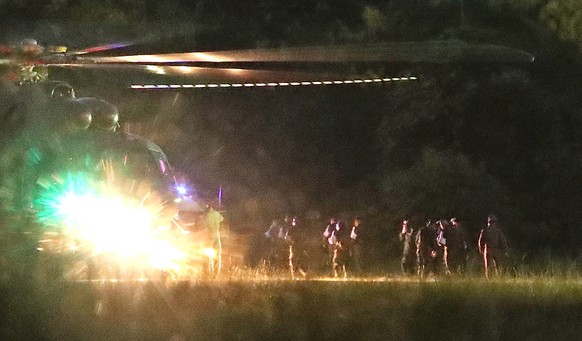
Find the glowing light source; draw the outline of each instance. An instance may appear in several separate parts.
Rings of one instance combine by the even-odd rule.
[[[179,184],[177,185],[176,186],[176,191],[181,195],[186,195],[187,193],[187,187],[186,189],[185,185]]]
[[[54,177],[48,181],[40,183],[41,191],[35,203],[38,209],[37,219],[50,230],[56,228],[68,246],[65,251],[73,252],[86,251],[88,256],[99,255],[130,267],[143,270],[148,267],[164,270],[178,270],[187,258],[185,253],[180,250],[179,243],[175,243],[169,228],[160,228],[156,220],[160,211],[159,207],[146,205],[147,196],[137,202],[107,187],[89,180],[84,173],[70,173],[60,177]]]
[[[204,248],[201,250],[204,255],[209,258],[214,259],[217,255],[216,250],[215,250],[212,248]]]

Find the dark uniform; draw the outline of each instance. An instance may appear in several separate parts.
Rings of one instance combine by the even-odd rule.
[[[465,270],[468,246],[466,234],[465,232],[455,217],[450,220],[450,225],[448,225],[444,231],[444,237],[446,240],[445,262],[448,270],[453,274],[463,274]]]
[[[436,248],[436,256],[435,260],[436,266],[436,270],[435,274],[440,272],[442,268],[447,272],[448,270],[446,266],[446,247],[448,243],[445,235],[445,231],[448,227],[449,224],[447,220],[442,219],[437,221],[436,225],[437,229]]]
[[[417,249],[418,273],[419,276],[423,277],[428,273],[438,274],[439,266],[439,245],[437,244],[438,228],[433,222],[429,220],[426,225],[420,228],[417,233],[415,238]]]
[[[400,241],[403,243],[403,247],[401,263],[401,267],[403,274],[407,275],[411,274],[415,274],[417,271],[416,260],[417,262],[415,241],[413,236],[414,230],[410,225],[409,220],[404,220],[402,223],[402,228],[399,237]]]
[[[350,233],[350,244],[349,251],[351,262],[350,260],[351,268],[357,273],[362,273],[362,238],[361,234],[362,232],[361,221],[360,217],[356,217]]]
[[[323,268],[327,270],[332,265],[333,255],[333,248],[328,239],[332,236],[332,232],[336,229],[337,221],[335,218],[331,218],[329,223],[324,230],[322,237],[322,249],[324,253]]]
[[[297,271],[304,277],[307,275],[306,256],[305,244],[304,235],[304,231],[300,231],[300,228],[298,224],[297,218],[293,218],[289,228],[286,235],[285,240],[288,246],[288,253],[289,267],[291,274],[292,278],[295,278]]]
[[[336,228],[333,230],[331,236],[327,239],[333,251],[332,262],[332,268],[334,277],[341,275],[345,278],[347,277],[346,267],[349,263],[350,257],[349,253],[350,235],[350,229],[346,225],[346,224],[341,221],[336,224]]]
[[[269,244],[269,248],[268,261],[271,267],[280,268],[284,267],[288,262],[288,247],[287,243],[285,239],[287,235],[288,229],[285,223],[279,222],[281,221],[275,218],[267,231],[264,235],[268,240]]]
[[[478,243],[480,253],[483,257],[485,273],[485,277],[489,278],[489,274],[492,268],[496,275],[499,275],[500,259],[508,250],[507,241],[501,229],[497,225],[497,219],[493,214],[488,217],[487,227],[481,230]]]

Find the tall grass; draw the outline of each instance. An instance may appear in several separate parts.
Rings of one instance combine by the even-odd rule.
[[[66,259],[53,259],[29,252],[35,245],[18,240],[0,251],[0,340],[7,340],[331,340],[532,340],[579,339],[582,335],[582,273],[579,260],[565,260],[548,257],[527,263],[522,255],[506,260],[502,276],[485,280],[479,259],[473,259],[465,277],[441,276],[420,280],[416,277],[402,277],[398,275],[398,259],[382,268],[373,268],[372,274],[339,280],[327,277],[323,271],[291,281],[289,272],[283,269],[273,269],[264,264],[257,267],[227,269],[220,276],[178,281],[75,282],[66,280],[61,275]]]
[[[578,339],[582,331],[582,281],[573,278],[538,276],[504,276],[487,281],[483,277],[441,278],[419,281],[413,278],[389,277],[374,277],[376,281],[352,280],[327,281],[323,279],[290,281],[283,276],[270,278],[248,269],[221,278],[174,282],[112,282],[84,283],[58,280],[26,281],[2,281],[0,288],[0,302],[4,310],[0,322],[1,339],[61,340],[65,339],[114,340],[399,340],[449,339],[454,340],[559,339]]]

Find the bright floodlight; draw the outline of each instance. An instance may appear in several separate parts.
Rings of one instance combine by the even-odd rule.
[[[69,174],[55,183],[51,182],[44,189],[37,202],[40,206],[38,217],[43,224],[49,227],[56,227],[67,238],[77,241],[93,255],[102,255],[129,265],[147,266],[158,269],[172,269],[177,270],[179,262],[187,257],[171,241],[171,234],[165,229],[159,228],[156,224],[156,217],[159,207],[148,207],[143,200],[136,203],[121,195],[108,192],[97,186],[93,185],[80,174]]]

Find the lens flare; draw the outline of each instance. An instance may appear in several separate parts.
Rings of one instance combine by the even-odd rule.
[[[63,176],[52,176],[46,180],[39,182],[38,196],[35,202],[38,220],[46,227],[47,233],[59,232],[60,244],[65,245],[59,252],[84,252],[86,257],[97,259],[106,259],[108,264],[116,263],[126,269],[130,268],[142,273],[151,270],[171,271],[177,273],[188,266],[189,239],[167,227],[171,219],[164,216],[163,203],[152,199],[153,195],[149,191],[137,200],[117,190],[126,187],[110,183],[106,186],[82,173],[68,173]],[[70,246],[75,245],[74,251]]]
[[[216,258],[217,254],[216,250],[213,248],[204,248],[201,250],[204,255],[209,258],[212,259]]]

